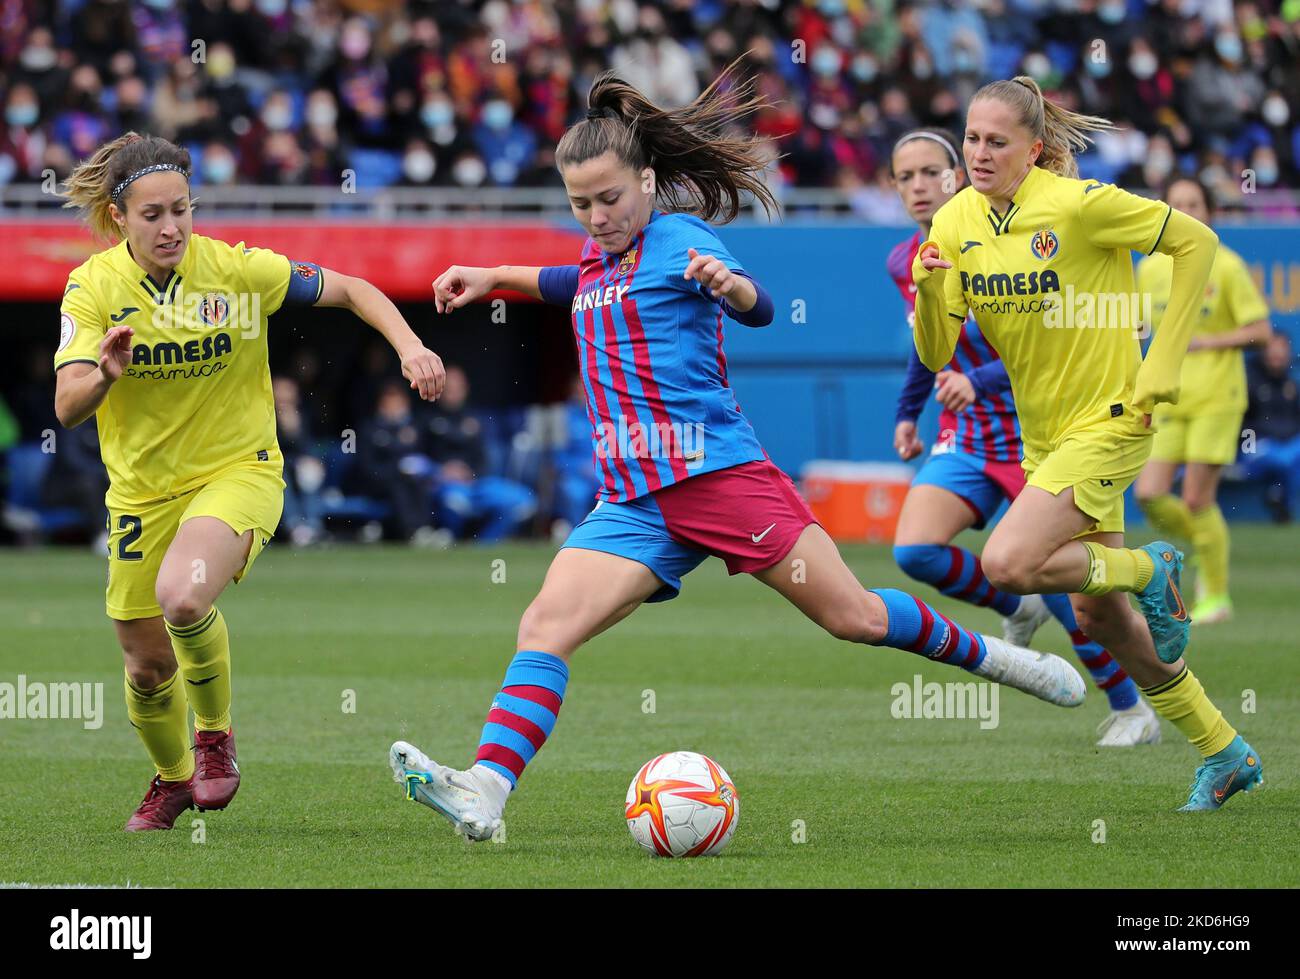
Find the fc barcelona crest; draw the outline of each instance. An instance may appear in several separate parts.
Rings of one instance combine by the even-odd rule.
[[[1049,228],[1044,228],[1035,232],[1031,238],[1031,248],[1035,256],[1044,261],[1049,260],[1055,256],[1059,250],[1059,240],[1054,231]]]
[[[616,271],[616,276],[622,276],[631,272],[636,265],[638,249],[634,247],[625,253],[621,258]]]
[[[205,295],[200,303],[198,312],[201,322],[208,326],[219,326],[229,318],[229,303],[226,297],[220,294],[211,293]]]

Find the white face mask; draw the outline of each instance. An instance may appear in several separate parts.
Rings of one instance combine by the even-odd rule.
[[[436,169],[436,162],[433,156],[427,152],[421,151],[413,151],[405,156],[403,163],[403,172],[409,180],[415,183],[425,183],[433,177]]]
[[[311,126],[321,128],[328,128],[334,125],[337,120],[337,111],[330,103],[319,102],[310,106],[307,112],[307,120]]]
[[[1263,118],[1270,126],[1279,127],[1286,125],[1289,119],[1289,107],[1287,103],[1282,97],[1274,95],[1267,98],[1261,108],[1261,114]]]
[[[452,175],[457,184],[469,187],[481,185],[486,176],[486,166],[482,161],[476,158],[467,158],[457,162],[453,168]]]
[[[262,113],[262,119],[265,125],[272,131],[281,131],[289,129],[292,123],[292,114],[290,108],[277,104],[273,104],[266,107]]]
[[[1149,172],[1156,175],[1157,179],[1162,179],[1172,171],[1174,161],[1171,154],[1159,152],[1154,152],[1147,155],[1145,169]]]
[[[1158,60],[1152,52],[1135,52],[1130,58],[1128,64],[1130,70],[1135,77],[1142,80],[1150,78],[1156,71],[1158,67]]]
[[[39,72],[47,70],[54,66],[57,60],[57,55],[52,47],[39,47],[31,46],[24,49],[20,56],[20,65],[29,70]]]

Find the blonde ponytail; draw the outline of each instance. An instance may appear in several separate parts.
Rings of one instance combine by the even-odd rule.
[[[78,209],[95,236],[110,241],[117,241],[122,237],[121,230],[111,216],[112,190],[130,175],[147,167],[159,165],[182,169],[187,177],[191,169],[191,159],[188,151],[162,138],[130,132],[99,147],[91,157],[77,166],[64,183],[62,195],[65,199],[64,207]],[[121,209],[124,199],[118,202]]]
[[[1115,129],[1108,119],[1072,112],[1045,98],[1037,82],[1030,76],[1019,76],[986,84],[975,93],[972,102],[982,99],[993,99],[1001,102],[1014,110],[1021,125],[1031,133],[1031,138],[1043,140],[1043,147],[1035,165],[1065,177],[1078,178],[1078,168],[1075,154],[1087,148],[1091,140],[1090,133]]]

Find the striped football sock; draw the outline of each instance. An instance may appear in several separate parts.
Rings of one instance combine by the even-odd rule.
[[[1093,641],[1079,629],[1068,596],[1061,594],[1045,594],[1041,596],[1053,615],[1067,631],[1076,655],[1088,670],[1096,686],[1106,694],[1112,710],[1124,710],[1134,706],[1139,700],[1139,690],[1134,682],[1103,646]]]
[[[894,556],[900,568],[912,578],[931,584],[943,594],[978,606],[991,607],[1004,616],[1013,614],[1020,605],[1020,596],[998,590],[985,577],[978,556],[962,548],[944,545],[899,545],[894,547]]]
[[[539,651],[518,651],[506,671],[501,692],[494,698],[481,735],[474,766],[485,768],[504,778],[515,788],[524,769],[552,733],[563,699],[569,676],[568,666],[561,658]]]
[[[879,644],[917,653],[933,660],[958,666],[968,671],[974,671],[982,662],[987,653],[982,637],[961,627],[926,603],[904,592],[893,589],[871,589],[885,604],[888,617],[886,636]]]

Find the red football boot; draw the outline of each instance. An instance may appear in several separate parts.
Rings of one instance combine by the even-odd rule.
[[[123,828],[128,832],[155,830],[170,830],[182,811],[193,808],[191,781],[165,781],[155,774],[143,801]]]
[[[225,809],[239,789],[240,777],[236,761],[236,749],[232,729],[225,732],[196,731],[194,748],[195,756],[195,771],[193,779],[193,792],[194,802],[199,811]]]

